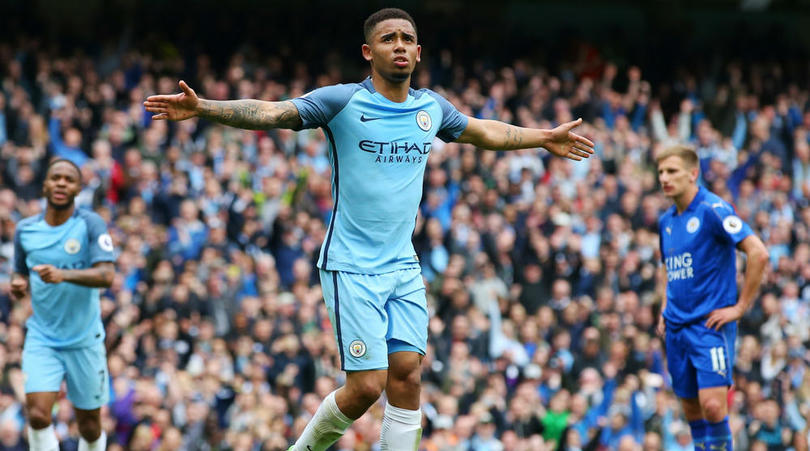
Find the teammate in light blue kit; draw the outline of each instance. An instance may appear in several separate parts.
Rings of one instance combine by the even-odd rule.
[[[661,277],[667,282],[659,328],[659,333],[665,336],[668,365],[675,393],[679,397],[691,429],[696,449],[730,451],[732,446],[727,414],[727,392],[732,382],[737,321],[747,310],[757,293],[768,257],[764,244],[735,213],[733,207],[716,195],[697,185],[698,175],[698,157],[694,149],[682,145],[664,149],[657,157],[659,180],[665,195],[675,202],[659,219],[660,249],[663,262]],[[747,266],[741,293],[737,293],[735,248],[747,253]]]
[[[100,407],[109,401],[109,385],[103,325],[101,321],[98,288],[111,286],[114,275],[113,243],[104,222],[96,213],[74,208],[74,197],[81,191],[81,172],[75,164],[67,160],[57,160],[49,165],[43,189],[48,204],[44,213],[24,219],[17,224],[14,241],[14,273],[12,277],[12,293],[17,299],[25,297],[30,289],[33,314],[26,322],[27,330],[22,358],[22,369],[25,376],[26,407],[29,420],[28,436],[30,449],[37,451],[52,451],[60,449],[51,420],[51,412],[63,380],[67,382],[67,397],[73,404],[81,436],[79,444],[79,451],[105,450],[106,438],[101,429]]]
[[[295,451],[324,451],[386,391],[387,399],[381,435],[381,450],[417,450],[421,434],[420,365],[426,348],[428,315],[420,267],[411,240],[422,192],[424,171],[434,138],[470,143],[482,148],[506,150],[543,147],[557,155],[577,160],[590,156],[594,143],[571,132],[582,120],[566,123],[552,130],[525,129],[499,122],[465,117],[439,94],[426,89],[417,91],[410,89],[410,78],[421,52],[413,19],[403,10],[388,8],[373,14],[365,21],[362,55],[371,64],[372,76],[361,83],[323,87],[303,97],[284,102],[264,102],[255,100],[213,101],[201,99],[181,80],[181,94],[150,96],[144,104],[154,119],[181,120],[197,116],[235,127],[252,129],[285,128],[296,129],[322,127],[329,141],[334,207],[319,259],[321,283],[340,352],[341,363],[347,374],[346,384],[326,398],[294,446]]]

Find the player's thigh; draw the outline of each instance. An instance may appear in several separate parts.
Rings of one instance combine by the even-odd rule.
[[[727,387],[732,385],[733,360],[734,356],[734,335],[736,335],[736,324],[728,324],[718,331],[707,328],[701,324],[697,324],[690,327],[687,331],[691,345],[689,349],[691,361],[696,370],[699,389],[718,387]]]
[[[388,328],[386,337],[388,341],[388,350],[389,354],[405,351],[410,351],[425,355],[427,344],[429,315],[427,310],[425,288],[420,268],[397,271],[398,281],[396,288],[384,306],[389,318]]]
[[[388,369],[386,337],[389,319],[384,307],[384,302],[391,289],[391,278],[390,274],[370,275],[321,270],[320,274],[323,294],[339,350],[343,371],[359,371]]]
[[[679,398],[686,399],[697,399],[698,395],[698,388],[696,371],[689,357],[688,343],[684,343],[684,329],[678,329],[668,325],[665,340],[667,365],[672,381],[672,387],[674,392]]]
[[[65,376],[65,367],[59,353],[60,351],[45,345],[30,340],[26,340],[24,346],[22,356],[22,370],[25,383],[25,394],[40,393],[58,393],[61,387],[61,383]]]
[[[75,408],[90,411],[97,409],[109,401],[109,376],[107,364],[106,351],[103,343],[98,343],[91,346],[80,348],[65,350],[63,354],[66,370],[67,396]]]

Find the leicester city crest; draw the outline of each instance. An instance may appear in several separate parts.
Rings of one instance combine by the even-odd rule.
[[[695,233],[698,229],[700,225],[700,220],[696,217],[691,217],[687,223],[687,224],[686,228],[689,233]]]

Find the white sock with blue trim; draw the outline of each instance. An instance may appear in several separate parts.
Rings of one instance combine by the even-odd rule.
[[[106,448],[106,444],[107,438],[106,434],[103,430],[100,436],[94,441],[92,443],[85,440],[84,437],[80,437],[78,451],[104,451]]]
[[[293,446],[291,451],[324,451],[341,437],[354,421],[347,417],[339,409],[335,400],[335,392],[331,392],[323,401],[299,438]]]
[[[422,432],[421,424],[422,418],[422,414],[421,409],[411,410],[396,407],[387,402],[384,413],[381,435],[380,451],[414,451],[418,450]]]
[[[55,433],[55,430],[53,424],[51,424],[45,428],[39,429],[35,429],[28,425],[28,437],[29,447],[31,451],[59,451],[59,443]]]

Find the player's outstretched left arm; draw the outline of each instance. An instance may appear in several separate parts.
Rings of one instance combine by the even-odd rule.
[[[763,242],[756,235],[749,235],[738,244],[738,248],[747,254],[747,262],[743,285],[736,305],[714,310],[708,317],[706,324],[707,328],[719,330],[723,325],[740,319],[750,307],[759,289],[768,260],[768,252]]]
[[[469,143],[481,148],[493,150],[512,150],[543,147],[555,155],[577,161],[587,158],[594,153],[594,143],[588,139],[571,131],[582,123],[582,118],[560,125],[553,129],[535,129],[519,127],[495,120],[484,120],[470,117],[466,128],[457,140],[458,142]]]
[[[70,270],[68,269],[61,269],[49,264],[44,264],[35,266],[31,269],[37,272],[42,280],[47,283],[55,283],[67,282],[88,287],[97,288],[106,288],[110,287],[113,281],[115,273],[114,263],[110,262],[98,262],[90,268]]]

